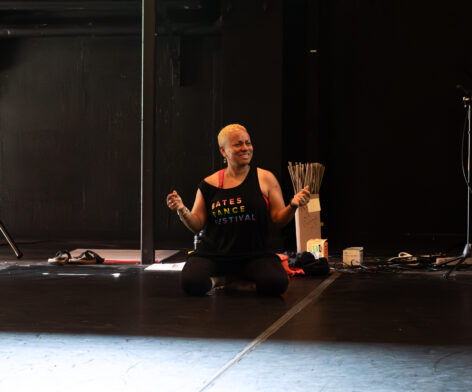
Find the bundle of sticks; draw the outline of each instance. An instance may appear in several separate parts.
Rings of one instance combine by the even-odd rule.
[[[288,162],[288,168],[295,194],[302,190],[305,186],[309,185],[309,192],[312,194],[319,194],[324,172],[326,167],[320,163],[313,162],[309,163],[298,163],[292,164],[292,162]]]

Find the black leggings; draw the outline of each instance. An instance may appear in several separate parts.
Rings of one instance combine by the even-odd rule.
[[[278,296],[285,292],[288,286],[288,278],[279,258],[276,255],[259,257],[235,262],[215,261],[209,258],[194,255],[190,255],[188,258],[181,275],[181,284],[183,289],[187,294],[194,295],[205,295],[212,287],[212,283],[210,277],[233,275],[255,282],[257,291],[260,295],[265,295]]]

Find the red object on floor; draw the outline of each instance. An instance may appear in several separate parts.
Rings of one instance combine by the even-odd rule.
[[[127,264],[138,264],[142,262],[138,260],[112,260],[106,259],[105,258],[104,263],[116,264],[114,263]],[[158,260],[155,260],[155,263],[158,263]]]
[[[288,263],[288,261],[289,257],[287,255],[283,254],[277,254],[277,256],[281,259],[281,263],[287,274],[289,278],[290,278],[297,275],[305,275],[305,273],[302,268],[298,268],[290,267]]]

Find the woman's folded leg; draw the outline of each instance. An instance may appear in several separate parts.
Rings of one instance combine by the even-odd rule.
[[[245,274],[247,278],[255,282],[258,293],[262,295],[278,296],[284,293],[288,287],[288,279],[287,274],[283,267],[282,267],[280,259],[275,255],[270,255],[268,256],[260,257],[252,259],[246,262],[245,269]]]
[[[215,262],[208,258],[190,255],[185,264],[181,274],[181,287],[187,294],[196,296],[201,295],[205,295],[212,287],[211,277],[215,275],[217,270],[217,267]]]

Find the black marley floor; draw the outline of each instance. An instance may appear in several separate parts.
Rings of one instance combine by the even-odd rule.
[[[8,247],[0,247],[0,391],[340,391],[386,391],[472,391],[472,272],[459,271],[454,279],[444,280],[441,272],[365,273],[331,273],[332,283],[326,287],[327,277],[308,277],[292,279],[285,298],[262,298],[249,291],[227,293],[221,290],[202,298],[187,297],[179,290],[179,272],[152,272],[139,265],[49,266],[46,261],[54,248],[40,245],[26,246],[24,259],[16,261]],[[273,332],[257,345],[255,340],[269,330]],[[310,302],[306,298],[318,289],[320,295]],[[283,319],[287,312],[293,314],[293,318]]]

